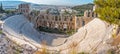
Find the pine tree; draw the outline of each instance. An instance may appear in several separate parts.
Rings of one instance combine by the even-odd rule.
[[[2,12],[2,6],[0,6],[0,12]]]
[[[97,5],[96,11],[98,14],[100,19],[104,20],[112,24],[116,24],[119,25],[120,28],[120,0],[94,0],[95,5]]]

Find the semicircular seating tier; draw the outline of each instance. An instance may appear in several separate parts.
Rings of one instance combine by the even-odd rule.
[[[77,44],[78,51],[85,52],[90,52],[96,49],[99,50],[103,51],[102,50],[104,49],[105,49],[105,50],[109,48],[110,47],[106,46],[107,45],[102,42],[106,42],[106,40],[110,39],[108,38],[112,36],[111,31],[112,33],[113,26],[106,26],[105,22],[104,22],[97,18],[96,18],[94,19],[86,25],[83,27],[79,28],[77,32],[71,36],[65,39],[67,40],[67,41],[61,45],[57,46],[47,46],[47,49],[52,50],[64,50],[63,53],[67,51],[68,49],[69,51],[69,47],[68,46],[74,42],[78,43]],[[31,24],[23,15],[14,15],[16,16],[12,16],[5,20],[4,24],[3,25],[3,30],[4,32],[13,36],[20,37],[18,38],[26,37],[34,42],[37,42],[39,45],[36,44],[37,47],[39,47],[41,40],[46,40],[47,43],[53,43],[51,42],[55,39],[60,39],[58,38],[54,38],[49,36],[41,35]],[[57,43],[59,43],[58,41]],[[103,48],[104,46],[105,48]]]

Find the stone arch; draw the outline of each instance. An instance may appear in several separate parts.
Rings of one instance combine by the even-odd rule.
[[[92,17],[95,17],[94,12],[92,12]]]
[[[50,25],[47,21],[47,27],[51,26]]]
[[[85,25],[85,21],[83,19],[82,24],[83,27]]]
[[[56,22],[55,27],[56,28],[58,29],[58,24]]]
[[[63,28],[65,32],[67,29],[67,24],[63,24]]]
[[[89,11],[87,17],[90,17],[90,13]]]

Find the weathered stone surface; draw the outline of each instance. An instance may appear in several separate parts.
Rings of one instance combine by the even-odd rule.
[[[21,38],[26,37],[26,38],[29,42],[30,43],[31,43],[40,48],[41,46],[41,44],[38,44],[43,40],[45,40],[48,44],[47,49],[52,50],[62,50],[61,54],[62,53],[63,54],[67,54],[67,52],[68,52],[70,48],[68,46],[74,42],[78,43],[77,44],[78,52],[86,52],[93,53],[95,51],[97,53],[106,53],[106,52],[109,48],[110,47],[109,44],[106,43],[107,40],[111,38],[108,37],[111,37],[112,34],[111,34],[113,27],[111,26],[107,27],[105,23],[99,19],[97,18],[96,18],[86,25],[85,26],[78,29],[78,32],[77,32],[71,36],[67,38],[64,39],[63,37],[63,40],[67,39],[65,40],[68,40],[64,43],[60,43],[62,44],[58,46],[49,46],[52,45],[53,41],[55,43],[56,41],[59,45],[59,41],[61,41],[62,37],[60,40],[59,38],[61,37],[58,37],[52,36],[48,34],[48,36],[45,32],[45,34],[41,33],[41,34],[36,31],[32,25],[31,27],[31,24],[26,20],[24,16],[20,15],[15,15],[17,16],[13,16],[6,20],[5,19],[5,23],[3,25],[3,30],[5,33],[9,33],[11,35],[15,36],[19,38],[19,37]],[[56,40],[57,39],[59,40]]]
[[[17,37],[24,36],[25,36],[38,42],[40,41],[38,37],[37,39],[36,36],[40,36],[40,34],[34,29],[26,18],[22,15],[14,15],[16,16],[12,16],[5,20],[5,23],[3,25],[3,30],[12,35]]]

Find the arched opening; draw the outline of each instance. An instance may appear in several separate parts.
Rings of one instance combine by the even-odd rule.
[[[55,15],[55,21],[59,20],[58,19],[57,15],[56,17]]]
[[[85,21],[83,19],[82,24],[83,27],[85,25]]]
[[[90,12],[88,12],[88,17],[90,17]]]
[[[63,27],[65,32],[67,29],[67,24],[63,24],[65,25]]]
[[[94,12],[92,12],[92,17],[96,17],[94,15]]]

